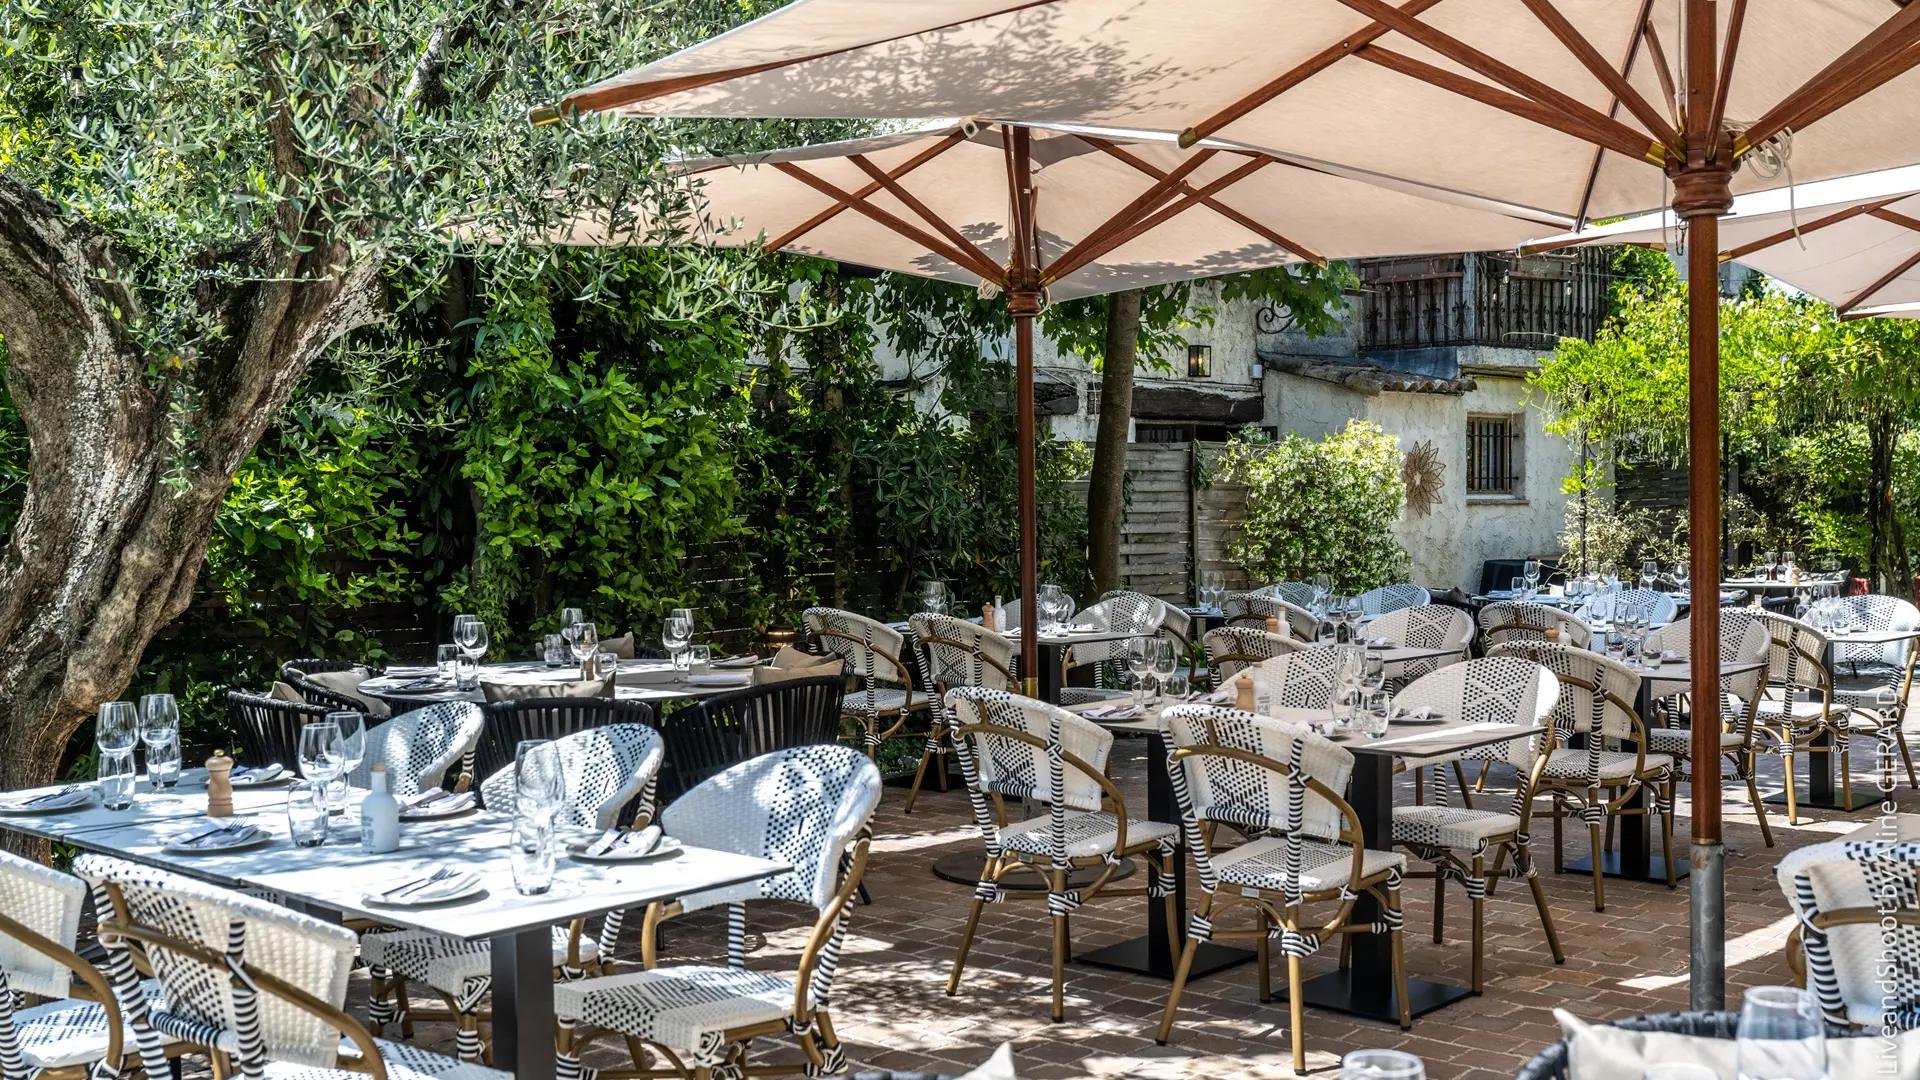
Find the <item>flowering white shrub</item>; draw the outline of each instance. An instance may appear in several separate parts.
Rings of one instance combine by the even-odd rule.
[[[1263,435],[1239,435],[1223,450],[1218,466],[1224,476],[1249,488],[1245,532],[1229,547],[1229,555],[1259,581],[1305,580],[1315,573],[1330,574],[1338,592],[1353,593],[1409,579],[1409,555],[1390,530],[1399,517],[1405,494],[1397,440],[1376,424],[1354,418],[1344,430],[1315,442],[1290,431],[1277,442]]]

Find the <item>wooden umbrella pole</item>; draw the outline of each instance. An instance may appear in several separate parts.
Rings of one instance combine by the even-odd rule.
[[[1018,485],[1021,674],[1026,697],[1040,696],[1037,597],[1038,536],[1036,438],[1033,338],[1033,322],[1044,306],[1044,297],[1037,285],[1039,273],[1034,245],[1034,195],[1032,184],[1030,133],[1026,128],[1004,124],[1013,222],[1009,231],[1010,263],[1008,305],[1015,324],[1016,364],[1016,430]]]

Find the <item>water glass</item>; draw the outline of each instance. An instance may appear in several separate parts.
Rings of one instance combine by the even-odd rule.
[[[436,647],[436,665],[438,677],[441,681],[450,683],[456,680],[458,664],[461,658],[459,646],[452,644],[443,644]]]
[[[1365,738],[1376,739],[1386,736],[1389,728],[1393,709],[1393,700],[1390,693],[1381,690],[1366,694],[1362,711],[1353,724]]]
[[[457,658],[454,667],[454,681],[457,690],[470,691],[478,689],[480,666],[476,658],[462,654]]]
[[[1741,1080],[1827,1080],[1828,1072],[1823,1020],[1817,1001],[1810,992],[1789,986],[1762,986],[1749,989],[1745,994],[1737,1031],[1734,1074]]]
[[[1424,1066],[1420,1058],[1402,1051],[1385,1049],[1351,1051],[1342,1058],[1340,1080],[1425,1080]]]
[[[138,718],[136,706],[131,702],[116,701],[103,703],[98,706],[96,720],[96,743],[100,750],[111,752],[131,751],[138,740]]]
[[[1133,701],[1136,706],[1143,706],[1145,702],[1145,691],[1148,677],[1153,671],[1156,660],[1156,640],[1148,637],[1137,637],[1128,640],[1126,648],[1126,659],[1128,670],[1132,676]]]
[[[616,653],[609,651],[600,651],[595,654],[592,671],[594,678],[601,679],[616,677],[619,669],[619,658]]]
[[[566,791],[563,764],[556,746],[549,739],[522,740],[516,747],[514,809],[515,815],[545,822],[549,828],[564,805]]]
[[[136,782],[136,774],[133,750],[129,749],[114,751],[103,749],[99,751],[97,765],[98,788],[104,809],[116,811],[129,809],[133,805]]]
[[[1525,579],[1522,577],[1514,577],[1510,579],[1510,592],[1514,598],[1523,600],[1528,599],[1525,588]]]
[[[181,758],[178,740],[179,715],[176,700],[172,694],[149,694],[142,697],[140,703],[140,738],[147,748],[149,780],[158,788],[170,788],[177,782]]]
[[[316,847],[324,843],[330,832],[326,788],[318,782],[304,781],[295,784],[289,789],[286,807],[290,836],[297,847]]]
[[[698,644],[688,647],[689,667],[689,674],[707,674],[711,671],[712,651],[711,646],[704,644]]]
[[[160,743],[147,745],[147,772],[149,780],[156,789],[164,790],[173,788],[178,782],[182,765],[182,749],[176,733]]]
[[[556,864],[551,823],[517,814],[513,823],[509,847],[511,870],[516,891],[523,895],[542,895],[551,889]]]
[[[543,636],[541,644],[541,657],[546,667],[557,668],[565,666],[570,650],[563,634],[556,633]]]

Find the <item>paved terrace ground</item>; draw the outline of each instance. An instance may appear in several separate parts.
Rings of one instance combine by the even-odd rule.
[[[1057,1025],[1047,1022],[1050,930],[1044,903],[1010,902],[988,909],[959,993],[950,999],[943,991],[970,897],[969,889],[934,878],[927,867],[938,855],[981,850],[962,792],[931,793],[910,817],[901,813],[906,791],[890,787],[875,824],[874,855],[867,879],[874,903],[857,909],[834,992],[836,1024],[858,1071],[862,1068],[965,1073],[1005,1041],[1013,1041],[1021,1078],[1231,1079],[1292,1077],[1285,1002],[1258,1003],[1252,963],[1189,984],[1170,1046],[1151,1040],[1169,988],[1162,982],[1079,965],[1068,966],[1067,1020]],[[1339,1055],[1359,1047],[1396,1047],[1421,1055],[1433,1080],[1494,1080],[1513,1076],[1522,1062],[1559,1034],[1549,1011],[1558,1005],[1595,1020],[1687,1007],[1687,890],[1608,879],[1606,912],[1593,912],[1589,876],[1542,871],[1568,960],[1554,966],[1526,888],[1503,881],[1488,904],[1485,994],[1417,1019],[1411,1031],[1308,1009],[1308,1073],[1336,1076]],[[1777,846],[1768,849],[1745,802],[1729,802],[1725,813],[1729,1000],[1747,986],[1789,981],[1783,946],[1791,926],[1788,908],[1773,879],[1773,867],[1786,850],[1834,838],[1872,820],[1873,813],[1806,812],[1799,827],[1787,826],[1783,808],[1768,808]],[[1410,974],[1466,985],[1470,977],[1470,908],[1457,883],[1449,890],[1445,944],[1431,941],[1432,882],[1408,882],[1406,958]],[[1144,933],[1144,899],[1120,897],[1090,901],[1073,919],[1076,951],[1085,951]],[[790,972],[806,933],[802,908],[754,911],[751,965]],[[724,916],[703,912],[670,929],[662,955],[686,961],[724,956]],[[1115,777],[1136,816],[1145,810],[1145,740],[1123,739],[1116,746]],[[417,1039],[452,1053],[452,1027],[422,1021]],[[1305,963],[1309,977],[1336,967],[1336,940]],[[1537,817],[1533,832],[1544,863],[1551,853],[1551,822]],[[1763,794],[1781,790],[1778,758],[1762,762]],[[1568,861],[1587,854],[1584,827],[1567,829]],[[1920,812],[1920,797],[1902,784],[1893,799],[1904,812]],[[1689,810],[1683,794],[1676,825],[1676,848],[1684,852]],[[758,1061],[798,1056],[776,1041],[763,1046]],[[1873,742],[1856,740],[1854,761],[1872,762]],[[1275,950],[1275,991],[1285,986],[1285,969]],[[622,956],[637,966],[639,953],[630,941]],[[625,1066],[623,1054],[588,1062]],[[358,991],[351,1009],[364,1015]]]

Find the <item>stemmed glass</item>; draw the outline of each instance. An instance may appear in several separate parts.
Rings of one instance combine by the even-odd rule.
[[[664,620],[662,634],[662,644],[668,652],[673,666],[678,671],[686,671],[689,662],[686,658],[687,649],[691,642],[692,636],[691,620],[684,616],[675,614]]]
[[[328,791],[334,779],[345,771],[345,753],[343,737],[339,725],[331,719],[308,722],[301,730],[298,746],[298,763],[302,776],[320,785],[323,791]]]
[[[1816,999],[1807,991],[1788,986],[1759,986],[1746,990],[1737,1030],[1735,1053],[1735,1075],[1741,1080],[1826,1080],[1829,1074],[1824,1024]]]
[[[1659,564],[1654,560],[1644,560],[1641,568],[1640,583],[1642,589],[1651,590],[1655,588],[1659,578]]]
[[[572,624],[567,640],[571,654],[584,671],[587,660],[597,655],[599,641],[596,624],[582,621]]]
[[[1678,592],[1683,595],[1690,595],[1690,566],[1687,560],[1682,560],[1675,563],[1672,573]]]
[[[98,776],[103,806],[110,810],[125,810],[133,804],[136,779],[133,760],[133,749],[138,739],[138,719],[134,703],[117,701],[99,704],[96,715],[96,741],[98,756]]]
[[[140,739],[146,745],[148,778],[156,789],[172,788],[178,780],[182,757],[179,741],[179,713],[174,696],[170,694],[149,694],[142,697],[140,703]]]
[[[1528,559],[1523,562],[1522,575],[1527,598],[1531,599],[1538,589],[1540,578],[1540,562],[1536,559]]]
[[[1763,551],[1762,558],[1762,565],[1764,573],[1764,580],[1773,580],[1775,571],[1778,565],[1778,551]]]
[[[923,583],[922,610],[934,614],[946,614],[949,606],[949,593],[945,582],[935,580]]]
[[[573,640],[574,628],[586,621],[585,615],[582,609],[575,607],[565,607],[560,610],[559,623],[559,632],[570,654]]]
[[[555,863],[553,844],[556,820],[564,804],[566,788],[562,762],[556,746],[550,740],[525,740],[516,746],[513,819],[509,850],[515,889],[523,895],[540,895],[551,889]]]
[[[328,813],[337,814],[345,812],[347,794],[350,784],[350,777],[365,759],[366,737],[365,715],[352,709],[328,713],[326,719],[336,725],[340,732],[342,765],[339,774],[327,783]]]
[[[1155,640],[1153,671],[1156,682],[1156,693],[1161,696],[1165,695],[1169,681],[1178,669],[1178,658],[1174,644],[1169,640]]]
[[[1155,638],[1143,637],[1130,638],[1127,643],[1126,660],[1128,669],[1132,677],[1133,700],[1136,707],[1144,706],[1146,699],[1146,686],[1148,677],[1155,670],[1157,651]]]
[[[1315,615],[1322,618],[1326,615],[1327,607],[1333,596],[1333,582],[1330,574],[1320,573],[1312,576],[1309,582],[1312,592],[1312,609]]]
[[[1341,726],[1349,725],[1356,715],[1361,698],[1361,688],[1366,676],[1366,660],[1364,648],[1354,644],[1335,645],[1335,673],[1336,683],[1333,704],[1333,719]]]
[[[459,689],[471,689],[478,684],[478,664],[489,649],[488,631],[485,622],[473,615],[458,615],[454,625],[454,638],[465,664],[457,666],[456,672]]]

